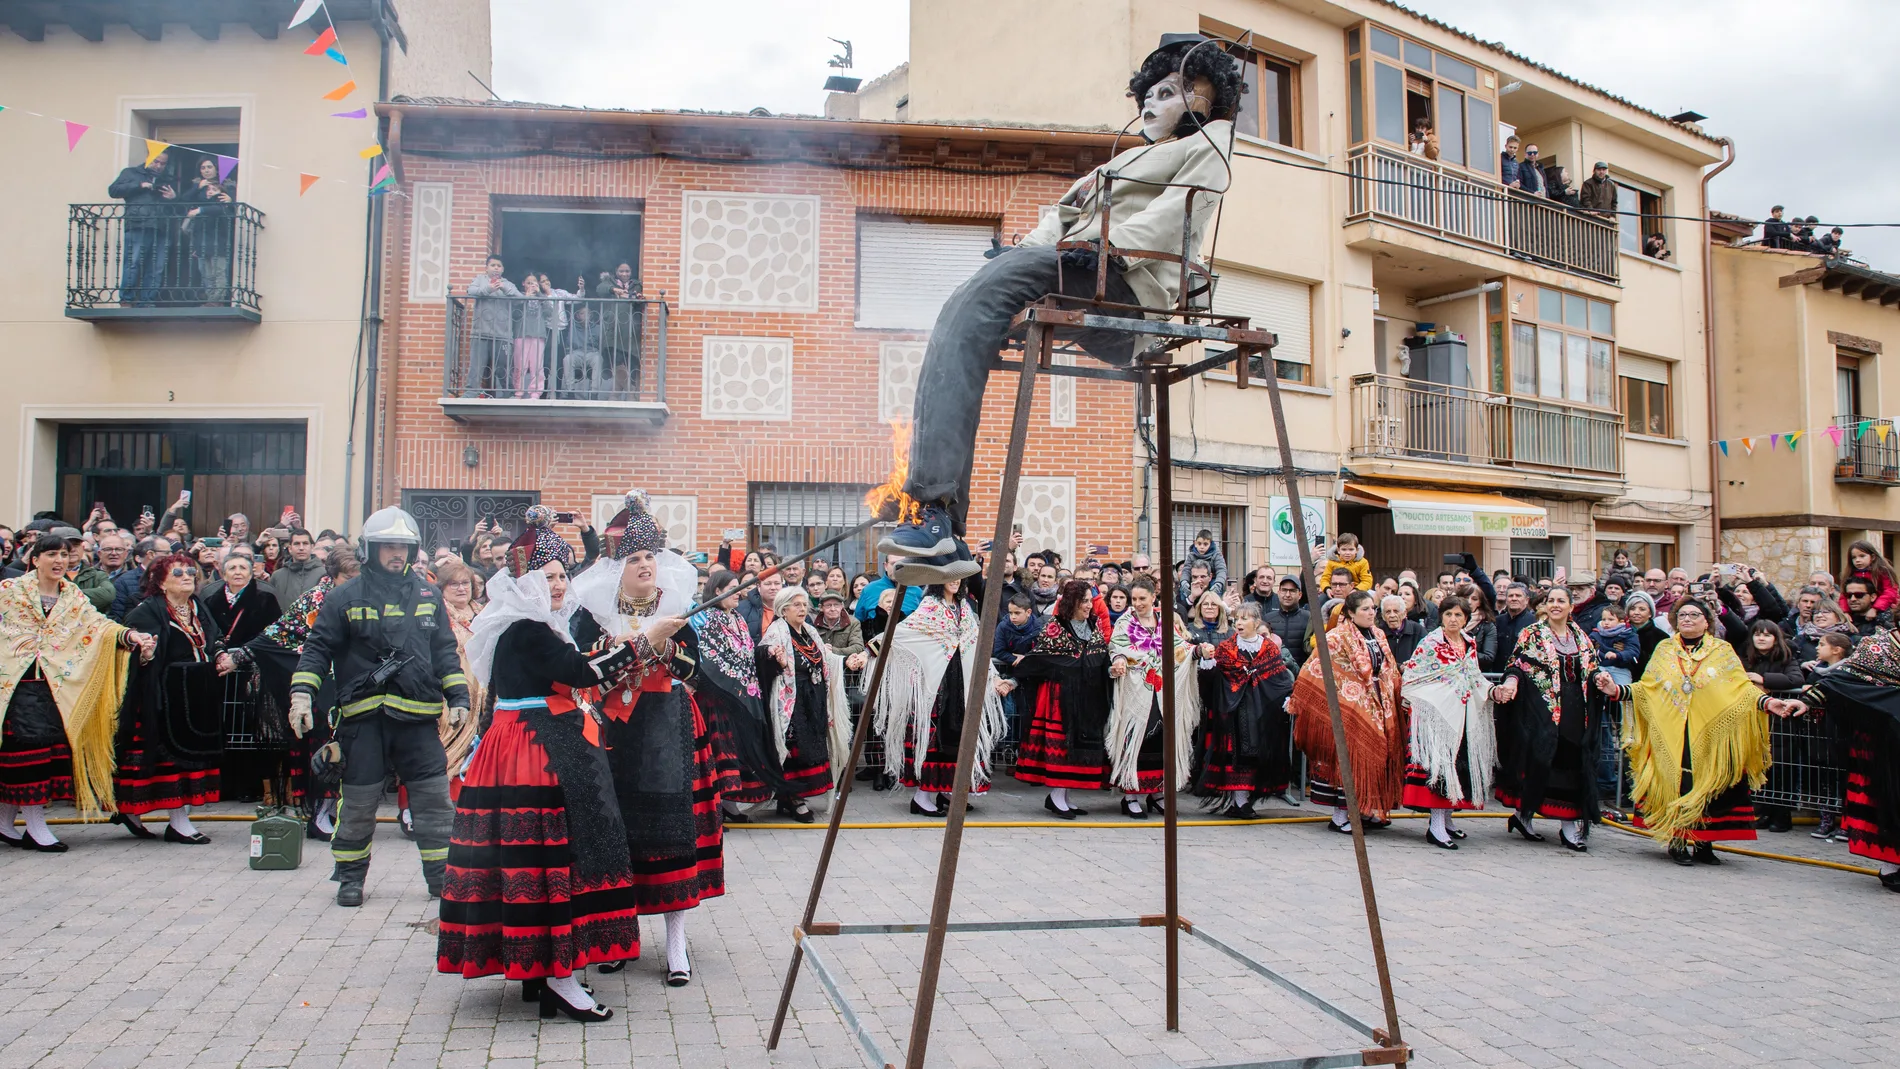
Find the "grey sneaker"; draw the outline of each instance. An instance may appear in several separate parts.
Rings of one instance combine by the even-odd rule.
[[[892,578],[895,583],[908,587],[925,587],[943,584],[950,581],[966,579],[979,573],[982,568],[972,560],[958,560],[954,555],[949,553],[925,558],[902,560],[892,568]]]
[[[900,525],[880,541],[877,548],[880,554],[910,557],[934,557],[956,553],[957,541],[952,531],[947,511],[940,505],[933,504],[923,508],[920,519],[917,523]]]

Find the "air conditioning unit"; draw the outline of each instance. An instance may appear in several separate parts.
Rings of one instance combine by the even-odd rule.
[[[1366,450],[1370,455],[1397,456],[1404,452],[1404,428],[1402,416],[1372,416],[1367,419]]]

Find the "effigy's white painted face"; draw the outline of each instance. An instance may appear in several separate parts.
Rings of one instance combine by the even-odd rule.
[[[1174,72],[1150,87],[1142,103],[1142,133],[1149,142],[1159,142],[1172,136],[1187,111],[1187,99],[1181,75]]]

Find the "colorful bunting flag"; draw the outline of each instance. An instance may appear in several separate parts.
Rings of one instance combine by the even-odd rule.
[[[377,170],[372,180],[372,186],[377,185],[390,178],[392,174],[392,169],[390,164],[385,162]]]
[[[330,101],[341,101],[355,91],[357,84],[353,80],[349,80],[323,96],[322,99]]]
[[[1799,441],[1806,432],[1804,431],[1791,432],[1787,437],[1787,443],[1789,444],[1791,452],[1796,451]]]
[[[82,137],[91,128],[86,125],[67,120],[64,122],[68,143],[69,153],[74,150]]]
[[[217,154],[219,181],[221,183],[226,182],[239,161],[236,157]]]
[[[1752,437],[1742,437],[1740,442],[1748,455],[1752,455],[1753,447],[1754,449]]]
[[[319,180],[319,176],[306,173],[300,173],[300,197],[305,194],[312,185]]]
[[[145,166],[149,168],[158,155],[165,152],[170,146],[167,142],[145,138],[146,151]]]
[[[345,56],[339,49],[333,47],[326,50],[323,54],[326,57],[341,65],[348,66],[348,62]]]
[[[1831,424],[1823,428],[1824,432],[1832,441],[1837,448],[1841,445],[1844,435],[1843,427]]]
[[[1778,432],[1770,436],[1771,453],[1778,447],[1781,437],[1782,437]]]
[[[1884,444],[1888,436],[1892,430],[1891,424],[1883,422],[1875,426],[1875,428],[1879,442]]]
[[[1870,424],[1871,420],[1862,420],[1857,423],[1855,433],[1855,438],[1858,442],[1864,436]]]
[[[1723,456],[1729,456],[1729,451],[1728,443],[1725,439],[1717,443]]]
[[[323,55],[333,47],[338,39],[334,27],[328,27],[304,51],[305,55],[318,56]]]
[[[364,149],[359,152],[359,157],[366,160],[375,158],[383,153],[383,147],[379,144],[375,144]]]
[[[6,106],[4,105],[0,105],[0,112],[2,112],[6,110]]]
[[[331,117],[354,119],[364,119],[368,117],[367,108],[360,108],[353,111],[331,113]]]
[[[324,0],[303,0],[292,19],[288,24],[287,28],[294,28],[309,20],[322,6]]]

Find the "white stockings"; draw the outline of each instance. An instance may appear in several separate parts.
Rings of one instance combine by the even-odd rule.
[[[667,966],[669,972],[690,972],[686,925],[686,912],[682,910],[665,914]]]

